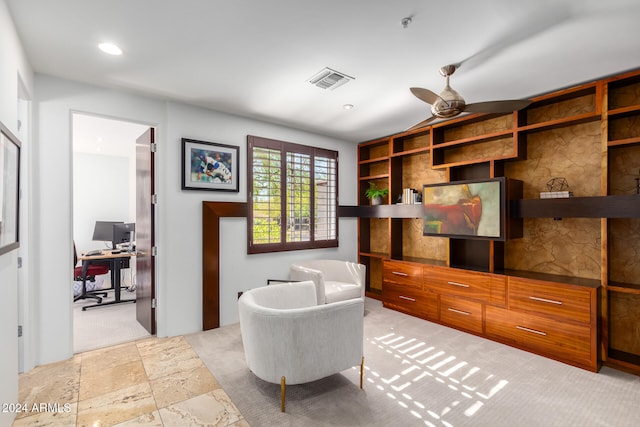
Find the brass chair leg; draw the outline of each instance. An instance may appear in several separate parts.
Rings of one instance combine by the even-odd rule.
[[[285,401],[286,387],[286,383],[285,376],[282,376],[281,379],[281,412],[285,412]]]
[[[363,355],[360,368],[360,388],[363,389],[364,371],[364,357]]]

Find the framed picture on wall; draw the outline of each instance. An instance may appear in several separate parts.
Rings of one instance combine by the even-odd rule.
[[[0,255],[8,252],[19,247],[19,230],[18,226],[19,210],[19,188],[20,144],[17,138],[0,122]]]
[[[238,163],[239,147],[209,142],[183,138],[182,143],[182,190],[191,190],[232,191],[239,192],[239,182]]]

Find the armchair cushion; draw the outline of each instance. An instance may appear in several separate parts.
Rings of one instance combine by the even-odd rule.
[[[362,297],[361,292],[363,287],[357,284],[334,281],[324,281],[325,299],[325,303],[331,303],[343,300]]]
[[[336,260],[309,260],[295,263],[290,266],[290,280],[301,281],[311,280],[315,283],[317,299],[318,304],[324,304],[354,298],[364,298],[365,292],[365,286],[366,268],[364,265],[348,261]]]

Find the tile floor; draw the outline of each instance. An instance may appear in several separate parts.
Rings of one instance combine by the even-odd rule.
[[[19,400],[28,411],[18,413],[13,426],[188,426],[192,425],[248,427],[248,424],[184,337],[177,337],[161,339],[153,337],[134,342],[77,354],[72,359],[38,367],[19,376]]]

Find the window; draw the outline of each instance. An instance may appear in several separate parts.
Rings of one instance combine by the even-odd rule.
[[[248,135],[249,190],[248,253],[260,253],[315,248],[337,247],[338,243],[337,205],[338,201],[338,153],[334,151]]]

